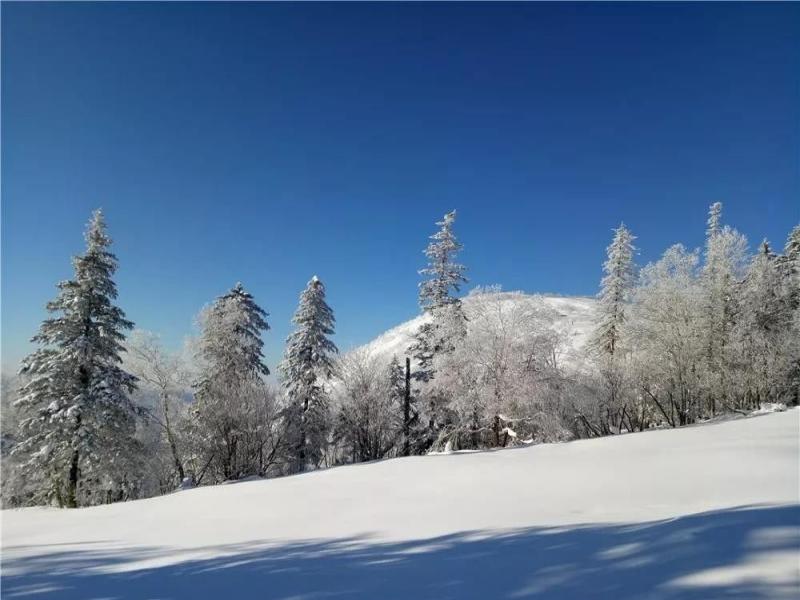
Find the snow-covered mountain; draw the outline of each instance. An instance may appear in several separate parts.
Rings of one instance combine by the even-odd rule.
[[[556,318],[555,325],[564,338],[566,347],[564,361],[568,364],[577,362],[579,353],[585,346],[597,321],[598,302],[594,298],[550,295],[521,295],[517,293],[500,293],[499,296],[507,301],[518,301],[522,299],[529,302],[540,302],[554,311]],[[365,346],[374,356],[390,360],[393,355],[397,355],[400,360],[407,354],[413,340],[413,335],[428,317],[421,315],[387,331]],[[468,296],[463,299],[464,310],[468,317],[476,298],[475,296]]]
[[[2,511],[2,597],[71,600],[95,598],[195,600],[199,598],[396,600],[455,599],[714,599],[797,598],[800,581],[800,489],[798,410],[683,428],[505,450],[393,459],[282,478],[187,490],[154,499],[72,510],[35,508]]]

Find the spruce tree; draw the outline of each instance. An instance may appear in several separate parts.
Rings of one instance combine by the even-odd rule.
[[[210,393],[212,385],[219,384],[229,386],[244,378],[270,375],[270,371],[264,362],[262,333],[270,329],[266,319],[268,315],[255,301],[252,295],[245,291],[241,283],[237,283],[230,291],[216,299],[207,315],[200,343],[200,356],[204,362],[204,373],[197,386],[198,395]]]
[[[283,385],[287,393],[289,405],[284,413],[289,425],[290,468],[291,472],[301,472],[320,463],[326,442],[328,418],[328,395],[325,385],[333,371],[332,355],[339,351],[329,337],[334,334],[335,318],[325,299],[325,287],[318,277],[314,276],[300,296],[300,303],[292,321],[298,328],[287,337],[284,359],[278,367]]]
[[[255,301],[252,295],[244,290],[240,282],[228,292],[217,298],[205,315],[199,346],[198,358],[202,366],[202,377],[197,383],[193,414],[197,440],[207,455],[218,479],[227,480],[254,474],[247,440],[257,436],[252,429],[258,426],[252,414],[256,411],[256,403],[264,385],[263,376],[269,375],[270,371],[264,362],[262,333],[270,329],[266,319],[268,315]]]
[[[628,298],[635,281],[635,266],[633,260],[635,249],[633,242],[636,238],[627,229],[623,223],[616,231],[611,245],[607,249],[607,259],[603,266],[605,274],[601,282],[601,291],[599,295],[600,313],[600,321],[595,336],[595,341],[600,351],[612,360],[619,347],[626,318],[625,312]]]
[[[455,261],[463,246],[456,239],[452,229],[456,216],[455,210],[444,216],[443,220],[436,223],[440,228],[438,232],[431,236],[431,241],[424,252],[430,264],[418,273],[427,279],[419,284],[419,304],[425,314],[430,315],[430,321],[423,324],[416,335],[412,350],[419,367],[413,376],[419,381],[431,381],[434,373],[434,358],[438,354],[451,352],[460,337],[466,334],[466,325],[460,299],[453,294],[460,292],[460,285],[469,281],[463,274],[467,268]]]
[[[594,334],[594,345],[599,361],[599,371],[605,388],[604,398],[600,405],[600,430],[607,434],[613,428],[622,429],[622,420],[625,410],[625,388],[622,345],[626,320],[626,309],[635,278],[633,235],[629,232],[623,223],[616,229],[613,241],[607,249],[607,259],[603,266],[605,274],[601,282],[601,291],[599,295],[600,318]]]
[[[73,507],[94,501],[89,497],[90,490],[82,490],[81,477],[99,478],[101,470],[115,460],[120,462],[124,453],[132,447],[136,412],[128,396],[136,388],[136,378],[120,367],[125,332],[134,326],[113,302],[117,297],[117,288],[112,278],[117,268],[117,259],[110,249],[112,241],[107,235],[102,213],[98,208],[93,214],[85,233],[86,253],[73,257],[74,279],[58,283],[59,295],[45,306],[48,312],[57,315],[44,320],[32,341],[44,347],[24,359],[20,371],[28,382],[21,388],[17,405],[29,415],[21,424],[23,440],[14,451],[29,454],[32,459],[23,466],[30,471],[31,480],[40,482],[39,499],[57,500],[63,506]]]
[[[437,223],[440,229],[430,237],[431,241],[424,252],[428,259],[428,266],[418,272],[426,279],[419,284],[419,305],[429,318],[416,332],[411,351],[417,363],[417,369],[414,373],[414,380],[428,384],[426,392],[428,409],[428,445],[434,442],[437,431],[447,422],[446,410],[448,390],[438,389],[432,384],[436,371],[436,365],[453,352],[466,333],[466,320],[460,300],[455,294],[460,292],[461,284],[469,281],[463,274],[467,268],[455,261],[462,248],[452,230],[456,215],[455,210],[444,216],[443,220]]]

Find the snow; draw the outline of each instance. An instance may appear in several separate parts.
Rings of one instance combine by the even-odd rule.
[[[581,353],[590,338],[598,318],[598,301],[592,298],[549,295],[536,296],[522,295],[534,302],[537,298],[542,300],[545,306],[555,311],[557,317],[554,325],[564,339],[565,351],[562,358],[566,365],[578,368],[581,362]],[[413,337],[418,328],[430,319],[430,315],[420,315],[382,334],[366,346],[372,354],[383,359],[387,362],[396,354],[400,361],[413,343]],[[462,301],[465,313],[469,317],[474,297],[466,296]],[[518,300],[519,296],[512,293],[500,293],[510,299]]]
[[[154,499],[77,510],[25,509],[2,511],[2,597],[71,600],[94,598],[136,599],[257,598],[261,599],[318,598],[376,599],[629,598],[705,600],[711,598],[796,598],[800,579],[800,410],[790,410],[671,430],[662,430],[574,442],[492,451],[403,458],[325,470],[278,479],[192,489]]]
[[[752,412],[752,414],[767,414],[777,412],[782,412],[787,410],[786,404],[780,403],[761,403],[760,408]]]

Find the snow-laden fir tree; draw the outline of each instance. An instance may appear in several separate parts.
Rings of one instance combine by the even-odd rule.
[[[456,210],[444,215],[443,220],[437,223],[440,229],[431,237],[431,241],[424,252],[428,259],[428,266],[418,272],[426,279],[419,286],[419,303],[422,309],[430,318],[416,333],[411,350],[417,363],[417,368],[413,375],[415,380],[430,384],[436,372],[436,362],[446,355],[453,352],[457,344],[466,334],[466,321],[460,299],[454,295],[460,292],[461,284],[469,281],[464,275],[465,267],[455,260],[463,247],[457,240],[453,231],[453,224],[456,218]],[[446,403],[444,390],[437,390],[429,384],[426,394],[428,398],[428,426],[432,436],[443,419],[442,412]]]
[[[722,203],[717,202],[710,207],[705,248],[705,262],[701,275],[701,280],[704,293],[704,313],[702,326],[705,338],[705,358],[703,366],[706,391],[706,410],[712,414],[716,413],[718,401],[723,402],[729,393],[727,386],[726,374],[729,370],[729,359],[730,335],[735,312],[735,295],[737,283],[743,275],[746,267],[746,239],[735,230],[721,224]]]
[[[256,474],[251,458],[253,445],[257,447],[262,436],[255,415],[265,394],[263,377],[271,373],[264,362],[262,333],[270,329],[266,319],[268,315],[255,301],[252,295],[238,283],[229,292],[217,298],[204,315],[202,333],[199,341],[198,360],[202,368],[202,375],[196,385],[195,403],[193,409],[197,440],[208,459],[217,479],[226,480]]]
[[[636,273],[633,258],[635,251],[633,242],[636,238],[627,229],[623,223],[616,231],[612,243],[607,249],[607,259],[603,266],[605,274],[601,282],[601,291],[599,295],[600,319],[595,335],[595,342],[600,352],[613,359],[619,347],[626,319],[626,309],[629,299],[629,295],[635,282]]]
[[[414,374],[415,379],[428,382],[434,374],[433,360],[436,354],[451,351],[458,335],[463,335],[466,328],[460,299],[453,294],[460,292],[460,286],[469,280],[462,274],[467,268],[456,262],[456,258],[462,247],[455,237],[452,229],[456,216],[456,210],[444,215],[444,220],[436,223],[440,228],[438,232],[431,236],[431,241],[424,252],[429,262],[428,266],[418,272],[426,279],[419,284],[419,304],[425,314],[430,315],[430,320],[423,325],[416,335],[412,350],[418,362],[418,368]]]
[[[335,317],[325,298],[325,287],[318,277],[314,276],[300,296],[300,303],[292,321],[297,327],[288,337],[283,359],[278,368],[290,404],[284,412],[287,422],[291,472],[301,472],[319,465],[325,448],[329,417],[326,384],[333,371],[332,355],[338,353],[336,346],[329,338],[334,332]]]
[[[17,406],[29,416],[22,421],[21,441],[14,450],[30,457],[22,468],[38,489],[34,501],[57,501],[61,506],[72,507],[106,500],[104,495],[82,483],[89,480],[111,492],[107,475],[112,474],[119,481],[127,453],[133,446],[136,411],[128,397],[135,388],[136,378],[119,367],[126,331],[134,325],[113,302],[117,296],[116,286],[112,278],[117,268],[117,259],[110,249],[112,241],[107,234],[102,212],[96,209],[88,225],[85,236],[87,247],[85,253],[73,258],[74,279],[58,283],[59,296],[45,306],[54,316],[44,321],[32,341],[43,346],[23,360],[20,372],[27,382],[21,389]]]
[[[603,266],[605,274],[601,282],[601,291],[599,295],[599,322],[594,334],[594,347],[599,364],[599,369],[603,382],[605,400],[600,407],[599,421],[601,429],[605,434],[613,428],[621,429],[625,405],[624,391],[625,385],[624,353],[622,347],[626,321],[626,312],[636,275],[633,258],[635,251],[633,243],[634,237],[623,224],[615,230],[614,238],[607,250],[607,259]]]
[[[392,399],[402,404],[405,388],[405,370],[399,361],[396,354],[394,354],[387,368],[387,374],[389,389]]]

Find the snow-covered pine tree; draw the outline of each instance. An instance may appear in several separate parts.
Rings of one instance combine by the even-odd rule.
[[[334,335],[334,313],[325,301],[325,286],[315,274],[300,297],[300,303],[292,321],[298,328],[287,337],[284,358],[278,368],[290,403],[284,413],[288,426],[290,461],[290,472],[301,472],[320,463],[326,442],[328,419],[328,395],[325,386],[333,371],[332,355],[338,353],[338,349],[328,336]]]
[[[256,429],[260,426],[255,417],[258,401],[263,395],[264,382],[262,377],[271,373],[264,362],[262,333],[270,329],[266,319],[268,315],[255,301],[252,295],[238,283],[229,292],[217,298],[205,314],[197,358],[202,366],[202,375],[196,386],[196,395],[193,414],[199,444],[207,454],[218,479],[226,480],[255,474],[248,441],[258,436]]]
[[[601,282],[601,291],[599,295],[600,319],[595,334],[595,343],[601,353],[613,359],[619,347],[626,317],[625,313],[629,295],[634,284],[636,275],[633,257],[635,250],[632,241],[636,239],[622,223],[615,231],[613,242],[607,249],[607,259],[603,266],[605,274]]]
[[[623,224],[615,230],[614,238],[607,250],[607,259],[603,266],[605,274],[601,282],[601,291],[599,295],[599,321],[594,334],[594,345],[605,390],[604,399],[600,407],[600,428],[605,434],[613,428],[621,429],[626,407],[624,395],[625,390],[622,344],[626,320],[626,309],[636,276],[633,258],[635,250],[633,243],[634,237]]]
[[[430,320],[422,325],[415,335],[411,350],[418,365],[412,377],[419,382],[430,383],[436,372],[436,359],[453,352],[458,343],[466,334],[466,320],[460,300],[454,294],[459,292],[461,284],[469,281],[463,274],[466,268],[455,260],[462,247],[452,230],[456,215],[455,210],[444,216],[442,221],[436,223],[440,229],[431,237],[431,241],[424,252],[429,262],[428,267],[419,271],[420,275],[427,278],[419,285],[419,303],[423,311],[430,316]],[[428,425],[432,436],[437,427],[444,401],[442,390],[428,389]]]
[[[405,383],[405,371],[398,359],[396,354],[394,354],[387,368],[389,385],[389,390],[393,400],[401,404],[404,395]]]
[[[58,297],[46,305],[47,312],[60,315],[45,319],[32,341],[44,346],[23,360],[20,372],[27,382],[21,389],[17,406],[29,416],[21,422],[22,440],[14,449],[31,457],[22,467],[38,488],[38,501],[56,501],[67,508],[94,502],[89,489],[82,489],[82,479],[97,479],[112,469],[111,463],[122,463],[123,454],[132,448],[136,411],[128,398],[136,385],[136,378],[120,368],[120,353],[124,352],[124,332],[134,326],[113,302],[117,296],[116,286],[112,278],[117,268],[117,259],[109,249],[113,241],[107,235],[102,212],[98,209],[93,214],[85,234],[87,246],[85,253],[73,258],[74,279],[60,282]]]
[[[413,377],[420,381],[429,381],[434,374],[433,359],[436,354],[451,351],[456,340],[452,338],[466,330],[460,299],[452,294],[459,292],[461,284],[469,281],[463,274],[466,268],[454,260],[462,248],[451,229],[456,216],[456,210],[444,215],[444,220],[436,223],[440,228],[438,232],[431,236],[432,240],[424,251],[429,261],[428,267],[418,272],[427,279],[419,284],[419,303],[424,313],[430,315],[431,320],[421,326],[415,337],[415,344],[411,347],[419,366]]]

